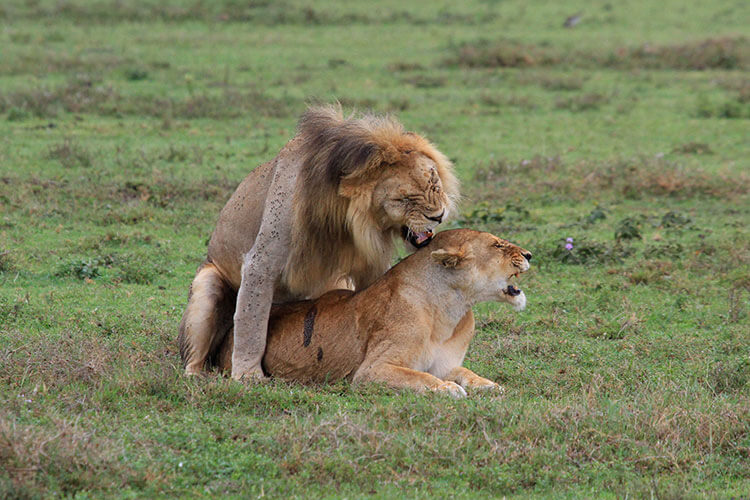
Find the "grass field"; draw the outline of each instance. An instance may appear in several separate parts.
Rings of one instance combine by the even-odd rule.
[[[8,0],[0,9],[0,497],[351,497],[748,498],[750,492],[750,39],[746,36],[750,7],[747,1],[526,2],[521,0],[449,2],[332,2],[270,1]],[[256,165],[273,157],[289,138],[307,102],[336,100],[351,108],[394,112],[409,129],[425,134],[453,160],[463,184],[462,216],[451,224],[488,230],[534,251],[533,267],[521,282],[530,302],[524,313],[489,304],[477,306],[478,330],[465,365],[507,387],[505,397],[474,395],[462,400],[339,383],[312,387],[278,381],[248,387],[217,377],[182,377],[175,336],[189,286],[219,211],[239,181]],[[567,17],[580,12],[580,23],[563,28]]]

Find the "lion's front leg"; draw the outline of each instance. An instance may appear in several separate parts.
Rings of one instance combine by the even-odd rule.
[[[238,292],[236,308],[234,318],[234,344],[232,352],[232,378],[237,380],[246,379],[264,379],[261,363],[266,344],[268,319],[273,298],[275,277],[273,272],[263,272],[261,260],[255,261],[249,258],[247,264],[243,266],[242,282]]]
[[[295,185],[299,168],[295,165],[279,161],[275,167],[274,177],[268,193],[261,225],[252,248],[244,257],[234,319],[234,344],[232,354],[232,378],[236,380],[264,378],[261,362],[265,350],[269,316],[276,286],[289,254]]]

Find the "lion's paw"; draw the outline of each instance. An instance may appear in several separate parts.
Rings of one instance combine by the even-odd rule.
[[[458,399],[468,396],[464,388],[454,382],[445,382],[439,386],[434,390],[437,392],[441,392],[446,393],[452,397]]]
[[[261,368],[256,369],[249,370],[242,372],[232,370],[232,378],[237,381],[245,383],[251,383],[264,382],[270,379],[266,377]]]

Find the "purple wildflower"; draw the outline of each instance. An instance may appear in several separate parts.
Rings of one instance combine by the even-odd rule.
[[[573,249],[573,247],[572,243],[566,243],[565,247],[567,251],[568,249],[569,251]]]
[[[572,237],[568,237],[567,239],[566,237],[566,242],[569,243],[573,243],[573,241],[574,241]]]

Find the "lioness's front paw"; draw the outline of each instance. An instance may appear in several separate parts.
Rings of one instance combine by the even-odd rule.
[[[483,381],[479,383],[473,384],[472,389],[482,390],[480,391],[496,392],[502,395],[505,391],[505,388],[502,386],[496,383],[486,379],[483,379]]]
[[[452,397],[457,399],[462,398],[468,396],[464,388],[454,382],[445,382],[439,386],[434,390],[437,392],[442,392],[446,393]]]
[[[466,386],[471,389],[475,389],[485,391],[495,391],[501,393],[505,391],[504,387],[488,379],[482,377],[478,377],[470,381],[470,383]]]

